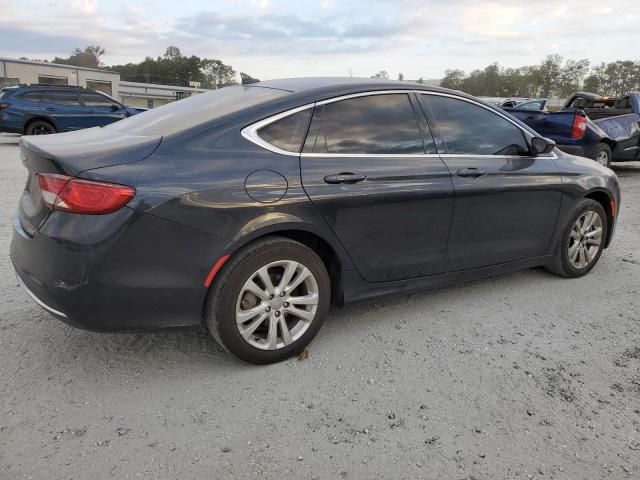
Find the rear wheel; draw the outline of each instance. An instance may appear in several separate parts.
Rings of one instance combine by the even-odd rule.
[[[608,229],[607,217],[603,208],[598,202],[590,199],[584,199],[578,205],[565,230],[559,247],[555,254],[553,265],[547,268],[553,272],[566,277],[574,278],[582,276],[589,272],[595,265],[599,259],[603,250]]]
[[[42,135],[55,134],[56,130],[54,126],[49,122],[44,120],[38,120],[29,124],[25,132],[26,135]]]
[[[330,300],[330,280],[323,262],[314,251],[299,243],[286,238],[273,237],[255,243],[238,253],[225,267],[210,293],[205,314],[205,321],[214,338],[227,350],[239,358],[251,363],[264,364],[281,361],[302,351],[315,336],[327,316]]]
[[[611,149],[608,144],[602,143],[598,143],[594,148],[591,153],[590,158],[596,161],[602,165],[608,167],[610,167],[612,157],[612,153]]]

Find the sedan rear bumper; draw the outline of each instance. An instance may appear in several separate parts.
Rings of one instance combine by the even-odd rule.
[[[67,315],[53,308],[48,305],[34,294],[25,284],[20,277],[16,271],[16,278],[19,284],[28,296],[30,297],[39,305],[44,309],[53,315],[62,319],[66,319]]]
[[[54,211],[33,238],[23,230],[18,219],[14,220],[14,231],[10,256],[20,284],[37,304],[57,318],[75,327],[95,331],[135,331],[200,325],[207,292],[204,281],[218,253],[229,243],[210,234],[201,233],[126,207],[113,214],[105,215],[77,215]]]

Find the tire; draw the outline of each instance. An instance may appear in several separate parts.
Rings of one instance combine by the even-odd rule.
[[[25,135],[43,135],[54,134],[57,132],[54,126],[50,122],[43,120],[36,120],[28,125],[25,132]]]
[[[323,262],[315,252],[301,243],[282,237],[269,237],[248,246],[233,256],[223,268],[210,291],[205,310],[205,322],[214,339],[229,352],[244,361],[256,364],[267,364],[282,361],[303,351],[320,329],[328,314],[331,292],[329,276]],[[285,292],[279,291],[287,276],[291,277],[286,286],[295,286],[292,290]],[[262,280],[265,269],[272,289]],[[306,304],[290,303],[286,300],[304,300]],[[300,278],[304,278],[299,285],[294,285]],[[244,319],[237,323],[237,317]]]
[[[604,209],[601,204],[594,200],[584,198],[577,206],[564,231],[559,245],[554,255],[553,263],[546,268],[556,274],[569,278],[576,278],[587,274],[597,263],[601,255],[608,234],[608,220]],[[586,224],[590,221],[588,216],[589,212],[594,214],[599,218],[594,220],[592,227],[583,233],[578,222],[584,218]],[[581,250],[580,244],[584,239],[587,250]],[[599,235],[593,234],[599,224],[601,229]],[[592,243],[599,240],[597,247]],[[579,259],[588,260],[585,264]],[[572,253],[576,255],[574,260]]]
[[[612,152],[610,147],[605,143],[598,143],[593,149],[589,157],[600,164],[609,168],[610,168],[612,157]]]

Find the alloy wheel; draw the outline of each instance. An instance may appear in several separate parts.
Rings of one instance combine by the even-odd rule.
[[[605,151],[600,151],[598,154],[596,159],[598,163],[599,163],[604,166],[608,166],[609,164],[609,156],[607,152]]]
[[[601,217],[596,211],[588,210],[581,215],[574,224],[571,230],[568,247],[568,257],[569,261],[574,268],[581,270],[587,268],[597,256],[603,237],[603,222]]]
[[[289,260],[282,260],[267,264],[252,274],[242,287],[236,303],[236,325],[243,339],[253,347],[263,350],[274,350],[286,347],[300,338],[308,329],[315,317],[319,299],[319,291],[317,282],[311,271],[301,263]]]
[[[34,135],[47,135],[55,133],[52,128],[46,125],[38,125],[33,129],[31,134]]]

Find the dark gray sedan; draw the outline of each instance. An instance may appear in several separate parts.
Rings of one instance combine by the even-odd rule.
[[[36,302],[60,319],[78,327],[103,331],[132,330],[205,325],[227,350],[248,362],[267,363],[281,360],[302,351],[319,330],[331,306],[386,294],[401,293],[539,266],[566,277],[579,277],[590,271],[612,239],[620,202],[619,184],[614,172],[592,161],[562,153],[552,143],[500,109],[461,93],[402,82],[356,79],[317,78],[269,81],[231,87],[196,96],[101,128],[21,140],[23,160],[29,174],[16,219],[11,257],[20,281]]]

